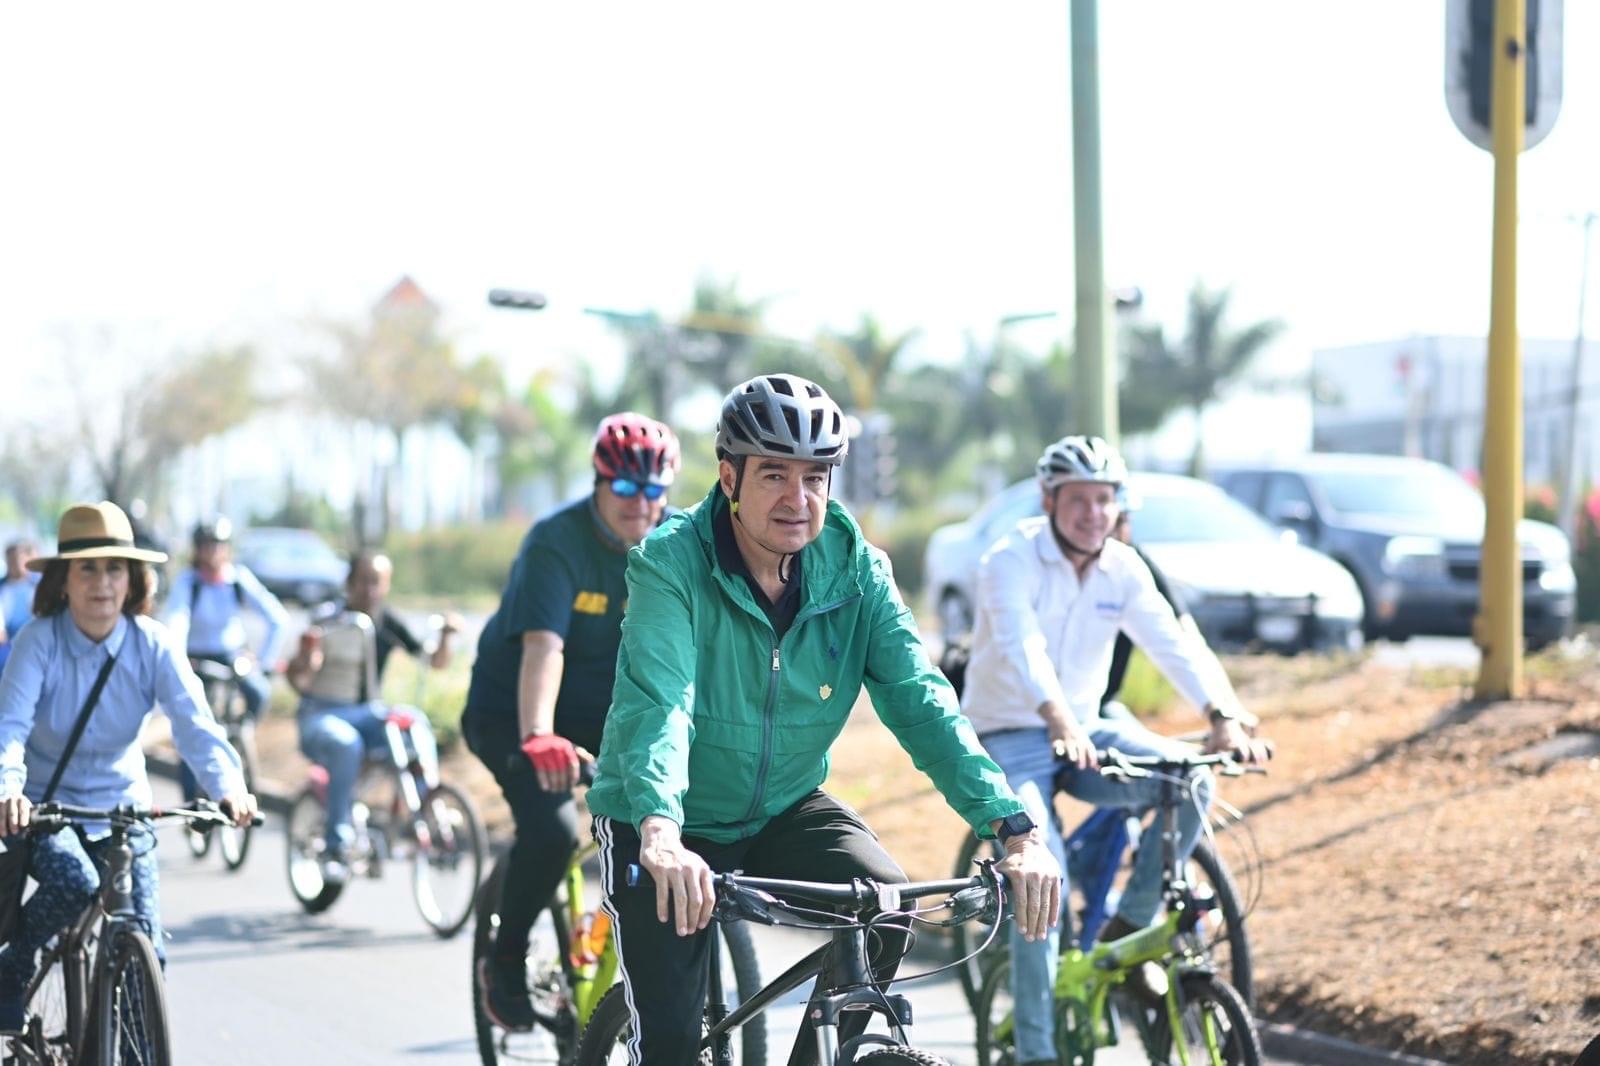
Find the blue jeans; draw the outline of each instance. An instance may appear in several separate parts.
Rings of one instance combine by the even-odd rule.
[[[355,840],[351,813],[355,787],[366,755],[387,752],[386,722],[390,707],[379,701],[351,704],[340,704],[307,696],[301,702],[299,722],[301,752],[328,772],[326,841],[331,849],[341,853]],[[410,732],[411,752],[431,774],[437,765],[437,746],[426,717],[417,712]]]
[[[92,841],[87,850],[74,830],[66,829],[34,839],[31,873],[38,887],[23,907],[15,938],[0,952],[0,1027],[20,1025],[22,992],[37,969],[39,949],[74,923],[100,891],[100,874],[96,859],[110,838]],[[166,958],[159,909],[159,878],[155,835],[147,830],[134,830],[128,840],[134,854],[132,869],[132,901],[136,916],[148,934],[164,967]]]
[[[1010,941],[1017,1061],[1054,1059],[1053,996],[1059,946],[1059,930],[1052,930],[1044,940],[1028,943],[1013,924]],[[1037,825],[1048,826],[1045,837],[1062,870],[1066,869],[1061,829],[1051,802],[1059,762],[1050,750],[1048,731],[1043,727],[987,733],[980,739]],[[1160,906],[1161,861],[1159,833],[1152,831],[1143,836],[1134,868],[1120,900],[1117,915],[1136,926],[1151,924]],[[1095,720],[1088,729],[1094,745],[1101,749],[1114,747],[1126,754],[1180,757],[1193,749],[1157,735],[1129,716],[1116,715]],[[1073,773],[1067,792],[1074,797],[1097,806],[1122,807],[1142,812],[1159,800],[1160,783],[1153,780],[1114,781],[1094,772]],[[1179,857],[1187,858],[1203,830],[1202,814],[1192,802],[1184,802],[1178,809]],[[1215,785],[1210,774],[1203,771],[1192,775],[1195,796],[1208,810]]]

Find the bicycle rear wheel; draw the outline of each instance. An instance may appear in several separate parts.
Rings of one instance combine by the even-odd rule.
[[[95,1060],[103,1066],[168,1066],[171,1056],[164,992],[158,959],[153,945],[142,931],[124,928],[116,930],[106,958],[106,967],[97,980],[96,1005],[97,1042]]]
[[[1175,1034],[1167,1010],[1160,1010],[1148,1049],[1152,1063],[1162,1065],[1183,1063],[1216,1066],[1259,1066],[1263,1056],[1253,1021],[1239,993],[1217,975],[1203,972],[1183,974],[1175,993],[1177,1000],[1178,1028]]]
[[[212,830],[219,835],[219,847],[226,868],[230,871],[236,871],[241,868],[248,855],[253,830],[248,824],[242,827],[227,826]],[[253,793],[255,789],[256,771],[255,724],[247,719],[239,723],[236,730],[230,730],[232,741],[241,758],[246,789]]]
[[[629,1062],[626,1044],[633,1036],[633,1025],[623,985],[619,982],[602,997],[583,1032],[575,1062],[576,1066],[604,1066]],[[723,939],[721,955],[724,973],[724,988],[735,990],[730,999],[730,1008],[756,994],[761,988],[754,947],[748,930],[737,923],[719,926]],[[766,1016],[759,1014],[738,1029],[732,1044],[735,1062],[741,1066],[764,1066],[766,1059]]]
[[[442,782],[425,793],[421,810],[412,820],[416,846],[413,862],[413,895],[421,916],[442,939],[454,936],[471,917],[484,862],[485,836],[480,819],[471,800],[456,787]]]

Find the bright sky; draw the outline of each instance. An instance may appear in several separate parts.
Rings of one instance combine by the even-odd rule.
[[[57,375],[60,329],[94,321],[151,343],[259,340],[276,356],[294,354],[291,324],[313,314],[357,316],[403,272],[440,300],[468,355],[494,350],[518,369],[579,357],[614,360],[615,345],[582,307],[684,308],[697,274],[737,275],[747,295],[775,295],[774,324],[799,336],[873,310],[893,329],[923,327],[926,358],[956,358],[964,329],[989,337],[999,316],[1073,306],[1067,3],[837,2],[815,3],[366,3],[5,5],[0,22],[0,364],[31,367],[36,384]],[[1491,163],[1453,128],[1443,103],[1443,2],[1379,0],[1311,3],[1106,0],[1100,7],[1107,279],[1144,288],[1151,313],[1177,327],[1190,282],[1235,286],[1238,321],[1277,315],[1291,326],[1270,360],[1282,373],[1307,366],[1311,348],[1421,333],[1481,334],[1487,329]],[[1523,158],[1522,319],[1526,336],[1570,336],[1576,324],[1581,240],[1567,214],[1600,208],[1600,68],[1575,43],[1600,39],[1600,9],[1581,0],[1567,4],[1565,106],[1552,135]],[[491,311],[484,293],[500,285],[544,290],[551,307],[537,316]],[[1018,338],[1042,346],[1065,318],[1018,327]]]

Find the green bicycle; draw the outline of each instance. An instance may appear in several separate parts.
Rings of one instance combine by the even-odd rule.
[[[1263,1056],[1251,1015],[1239,993],[1217,973],[1204,948],[1204,938],[1196,935],[1211,902],[1185,881],[1176,854],[1176,811],[1188,794],[1188,772],[1203,766],[1230,777],[1247,771],[1225,754],[1198,755],[1175,759],[1125,756],[1114,750],[1101,754],[1101,773],[1118,778],[1152,777],[1162,784],[1158,818],[1162,841],[1164,920],[1115,941],[1095,944],[1087,951],[1074,947],[1060,955],[1055,986],[1055,1033],[1058,1061],[1066,1066],[1092,1066],[1097,1049],[1120,1044],[1131,1025],[1151,1063],[1161,1066],[1258,1066]],[[976,1003],[979,1066],[1013,1066],[1015,1029],[1010,996],[1010,959],[1001,955],[985,972]],[[1150,963],[1160,967],[1167,985],[1158,1004],[1146,1003],[1127,985],[1131,977]]]
[[[579,1038],[605,993],[611,988],[618,974],[618,959],[607,913],[600,909],[586,910],[583,865],[599,853],[593,841],[577,849],[568,865],[563,884],[531,935],[527,965],[528,982],[537,1024],[531,1032],[502,1029],[484,1008],[484,975],[499,925],[498,910],[509,862],[503,853],[478,894],[473,944],[472,999],[478,1048],[484,1066],[512,1063],[551,1061],[550,1044],[554,1042],[556,1062],[566,1065],[575,1061]],[[755,949],[748,930],[739,925],[720,926],[726,962],[740,1003],[762,988]],[[740,1030],[741,1066],[763,1066],[765,1059],[765,1020],[758,1016]]]

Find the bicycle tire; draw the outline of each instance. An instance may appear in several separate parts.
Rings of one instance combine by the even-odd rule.
[[[507,1062],[521,1061],[529,1056],[515,1054],[509,1043],[536,1040],[537,1034],[512,1034],[500,1029],[486,1011],[483,973],[491,955],[499,924],[498,905],[504,883],[507,857],[503,854],[479,889],[476,902],[471,973],[471,989],[475,1033],[482,1066],[501,1066],[501,1041],[508,1042]],[[571,938],[566,916],[565,889],[561,887],[539,919],[550,923],[555,949],[552,956],[545,938],[539,935],[537,924],[530,938],[527,968],[530,992],[548,1003],[563,1002],[571,1010],[570,986],[572,976],[568,956]],[[554,1033],[559,1062],[570,1063],[577,1044],[576,1020],[574,1016],[571,1033]]]
[[[423,798],[422,826],[427,830],[427,843],[418,832],[413,863],[412,891],[414,900],[423,919],[441,939],[450,939],[458,933],[472,916],[484,862],[485,832],[475,805],[465,792],[447,783],[434,785]],[[464,862],[467,868],[458,888],[460,899],[441,899],[437,887],[445,882],[438,873],[458,868]],[[446,806],[451,809],[448,818],[441,813]]]
[[[1226,973],[1228,981],[1243,1000],[1248,1009],[1254,1007],[1253,959],[1243,905],[1230,871],[1208,841],[1201,839],[1190,859],[1206,875],[1216,896],[1215,908],[1221,915],[1222,933],[1207,936],[1203,945],[1207,953]],[[1225,957],[1216,949],[1223,939],[1227,942],[1228,951]]]
[[[1180,1019],[1184,1028],[1187,1056],[1176,1055],[1167,1010],[1158,1012],[1151,1044],[1147,1049],[1153,1064],[1166,1064],[1186,1061],[1191,1064],[1205,1062],[1213,1066],[1260,1066],[1263,1055],[1252,1017],[1240,994],[1222,978],[1209,972],[1197,971],[1183,974],[1175,991],[1180,1001]],[[1207,1047],[1209,1043],[1218,1044],[1214,1049]]]
[[[96,1043],[94,1061],[104,1066],[170,1066],[171,1052],[164,992],[159,961],[153,944],[140,929],[117,928],[105,957],[106,964],[96,983],[95,1004]]]
[[[237,872],[247,859],[252,837],[252,827],[247,824],[241,827],[220,827],[212,832],[220,834],[219,849],[226,869],[230,872]],[[246,790],[253,793],[255,788],[257,762],[254,723],[247,720],[239,724],[233,743],[241,759]]]
[[[973,1007],[976,1023],[976,1049],[978,1066],[1013,1066],[1015,1059],[1014,1043],[1009,1035],[998,1036],[995,1031],[997,1022],[1011,1012],[1010,1005],[1000,1003],[1002,993],[1009,998],[1010,984],[1010,961],[1008,956],[1001,956],[994,959],[986,969]]]
[[[631,1018],[625,996],[625,987],[619,981],[601,998],[579,1040],[574,1066],[604,1066],[612,1061],[612,1054],[631,1037]],[[739,1002],[752,996],[761,989],[753,942],[748,931],[736,924],[721,926],[724,937],[724,957],[733,965]],[[766,1017],[764,1013],[756,1016],[739,1029],[737,1062],[742,1066],[764,1066],[766,1059]]]
[[[854,1062],[860,1066],[896,1066],[896,1064],[909,1064],[909,1066],[949,1066],[948,1060],[932,1053],[911,1046],[898,1046],[881,1048],[855,1058]]]
[[[314,790],[308,787],[293,801],[285,827],[287,871],[291,892],[307,913],[316,914],[326,911],[340,896],[344,885],[325,881],[321,871],[321,857],[325,849],[324,835],[326,822],[325,806]]]

